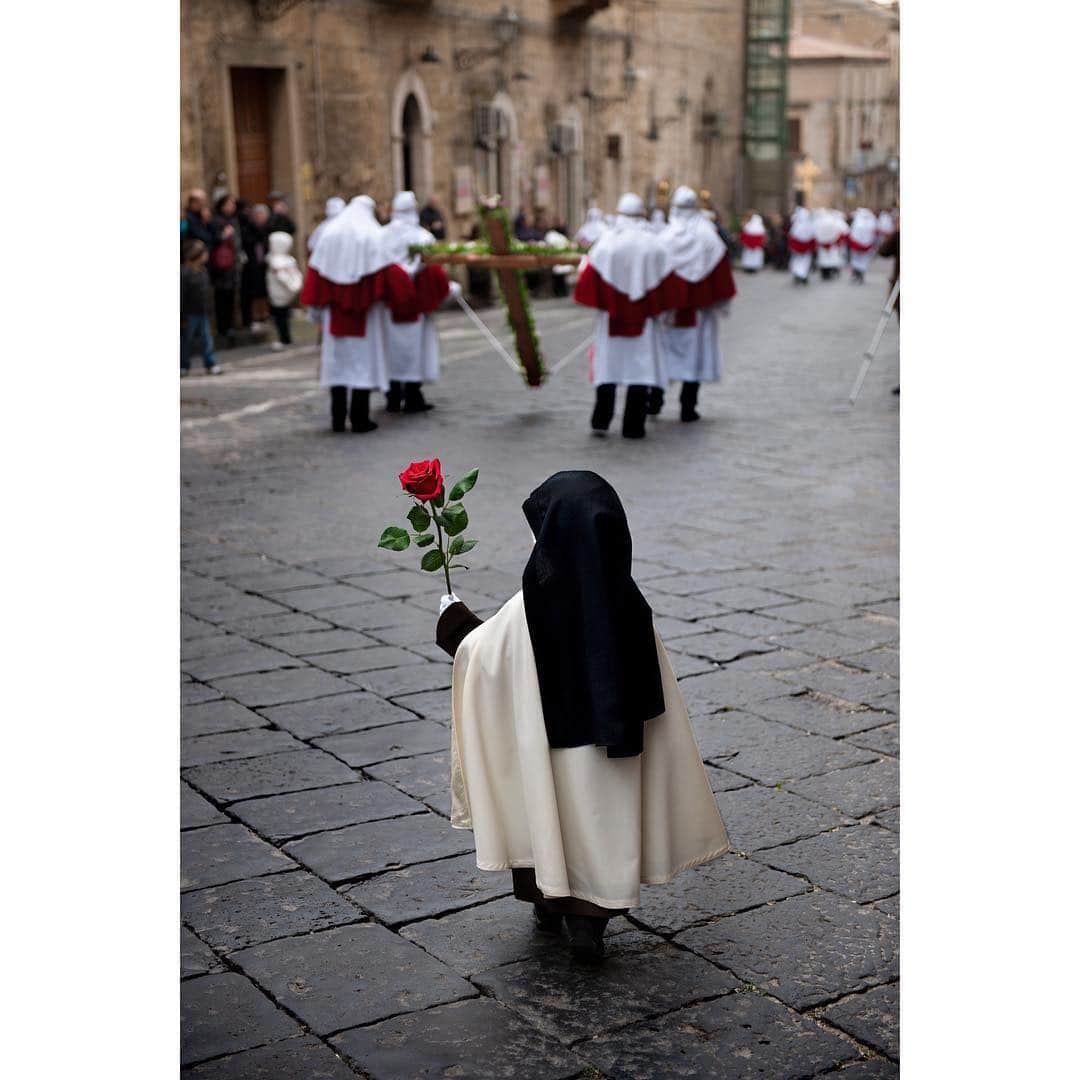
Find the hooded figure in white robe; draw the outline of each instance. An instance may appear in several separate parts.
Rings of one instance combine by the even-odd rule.
[[[814,226],[810,212],[806,207],[798,206],[792,216],[788,234],[789,260],[789,269],[796,284],[807,284],[812,265],[815,246]]]
[[[848,245],[851,253],[850,262],[855,283],[862,283],[874,253],[876,244],[877,219],[870,210],[860,207],[855,212],[848,237]]]
[[[606,227],[603,211],[599,207],[593,206],[587,210],[586,219],[575,235],[575,242],[580,246],[587,249],[599,239]]]
[[[725,245],[713,224],[698,207],[698,198],[692,187],[679,186],[672,197],[668,225],[659,236],[671,266],[670,308],[660,317],[662,341],[668,377],[681,381],[681,420],[687,422],[699,419],[696,407],[700,383],[719,381],[721,373],[718,315],[727,315],[736,290]],[[663,403],[663,389],[650,391],[649,414],[658,415]]]
[[[666,387],[667,376],[656,318],[666,307],[664,283],[672,268],[659,238],[648,226],[641,197],[629,192],[620,198],[614,227],[604,232],[581,263],[573,298],[578,303],[598,309],[595,333],[593,380],[596,386],[596,403],[591,422],[594,432],[606,433],[614,414],[616,385],[628,386],[622,431],[625,438],[644,438],[648,387]]]
[[[345,200],[339,196],[332,196],[325,203],[325,219],[315,227],[308,240],[308,252],[313,252],[318,240],[331,220],[343,211],[346,206]]]
[[[564,917],[576,954],[599,958],[606,919],[640,904],[640,884],[666,884],[683,871],[722,856],[730,847],[667,653],[653,626],[651,610],[631,577],[631,540],[625,513],[614,489],[595,472],[558,472],[533,492],[522,506],[536,542],[522,578],[523,588],[484,623],[454,597],[444,597],[436,641],[454,657],[451,750],[451,825],[474,831],[477,868],[488,871],[513,870],[515,896],[533,903],[539,929],[558,934]]]
[[[818,268],[824,281],[838,276],[843,264],[843,238],[836,212],[826,208],[818,208],[813,211],[814,233]]]
[[[311,256],[300,300],[322,326],[320,385],[331,390],[332,430],[344,431],[347,414],[354,432],[369,432],[378,426],[369,418],[369,391],[388,389],[384,324],[380,309],[385,292],[385,272],[392,263],[382,239],[382,230],[374,215],[374,201],[367,195],[354,197],[345,209],[328,222]]]
[[[881,246],[895,231],[895,222],[892,213],[888,210],[882,209],[878,215],[876,228],[877,244],[879,250]]]
[[[651,230],[657,233],[661,233],[667,227],[667,222],[664,212],[661,208],[657,207],[652,210],[649,220],[649,226]]]
[[[434,235],[420,225],[418,201],[412,191],[401,191],[394,197],[391,209],[391,219],[383,229],[383,239],[389,256],[397,267],[408,276],[416,301],[400,312],[389,306],[383,310],[384,328],[388,351],[389,390],[387,396],[387,409],[391,412],[419,413],[432,408],[423,398],[422,383],[438,380],[440,371],[439,336],[430,313],[432,303],[438,303],[461,288],[449,280],[440,265],[424,265],[419,255],[410,254],[410,246],[422,246],[436,243]],[[396,275],[401,286],[406,284]]]
[[[766,230],[760,214],[753,213],[744,225],[740,234],[741,253],[740,258],[740,264],[743,270],[750,272],[755,272],[763,268],[765,259],[765,246]]]

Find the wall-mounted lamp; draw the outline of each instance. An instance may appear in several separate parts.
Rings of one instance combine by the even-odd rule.
[[[427,64],[434,64],[442,62],[440,57],[431,45],[428,45],[420,56],[420,62]]]

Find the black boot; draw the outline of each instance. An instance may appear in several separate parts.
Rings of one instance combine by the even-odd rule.
[[[378,425],[370,420],[369,411],[370,391],[366,389],[353,389],[351,399],[349,414],[350,423],[354,433],[365,433],[376,429]]]
[[[603,936],[608,918],[599,916],[566,915],[565,920],[570,940],[571,951],[575,959],[592,962],[599,962],[604,956]]]
[[[596,387],[594,408],[591,419],[592,429],[597,432],[606,432],[614,416],[616,389],[615,384],[603,384]]]
[[[545,934],[556,935],[561,934],[562,920],[562,915],[549,911],[543,903],[534,903],[533,907],[535,924],[537,932]]]
[[[387,411],[393,413],[401,412],[403,391],[402,382],[395,380],[391,380],[389,390],[386,395]]]
[[[332,430],[336,432],[344,432],[346,428],[346,418],[348,410],[348,388],[344,386],[332,386],[330,390],[331,398],[331,408]]]
[[[645,427],[646,409],[648,401],[649,388],[644,385],[631,385],[627,389],[624,411],[622,433],[625,438],[637,439],[645,437]]]
[[[420,382],[405,382],[404,387],[404,413],[417,413],[427,411],[435,407],[424,400]]]
[[[646,410],[647,415],[652,416],[657,416],[661,412],[665,399],[665,393],[663,389],[659,387],[650,387],[648,395]]]
[[[682,422],[691,422],[700,419],[696,407],[700,384],[696,382],[684,382],[680,393],[681,418]]]

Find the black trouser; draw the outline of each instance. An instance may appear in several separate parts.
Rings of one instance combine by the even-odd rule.
[[[627,387],[624,409],[622,432],[626,438],[639,438],[645,436],[645,420],[649,393],[649,389],[646,385],[635,384]],[[595,403],[591,424],[594,430],[606,431],[614,417],[616,390],[616,385],[611,383],[597,385]]]
[[[348,386],[334,386],[330,388],[332,428],[335,432],[345,431],[347,415],[354,431],[367,429],[369,422],[369,406],[370,390],[353,388],[350,403]]]
[[[389,389],[387,393],[387,408],[389,412],[400,412],[404,403],[404,411],[408,413],[426,411],[428,407],[423,395],[421,382],[403,382],[396,380],[391,380]]]
[[[680,396],[681,415],[683,420],[696,419],[696,407],[700,385],[698,382],[683,381]]]
[[[215,287],[214,292],[216,324],[216,328],[219,335],[224,336],[231,334],[234,324],[235,288],[219,288]]]
[[[278,332],[279,338],[282,343],[287,345],[292,343],[290,328],[290,308],[286,307],[277,307],[270,305],[270,312]]]

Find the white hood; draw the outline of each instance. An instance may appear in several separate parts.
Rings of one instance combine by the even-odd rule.
[[[344,210],[329,222],[318,239],[309,264],[323,277],[336,284],[349,285],[387,266],[394,261],[387,253],[382,231],[374,215],[374,202],[368,195],[353,197]]]
[[[727,251],[713,224],[698,210],[696,194],[689,187],[679,187],[673,196],[669,223],[658,236],[673,271],[686,281],[693,283],[699,282],[712,273]]]
[[[588,261],[607,283],[627,295],[631,301],[639,300],[658,285],[671,271],[672,267],[657,234],[652,231],[643,216],[644,208],[640,198],[628,192],[619,199],[615,227],[605,232],[590,249]]]

